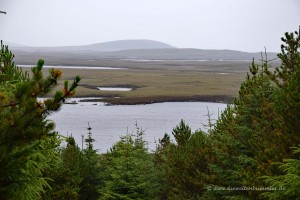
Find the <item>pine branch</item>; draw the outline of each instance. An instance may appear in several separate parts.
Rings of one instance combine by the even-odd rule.
[[[15,107],[15,106],[20,104],[21,103],[12,102],[11,103],[4,105],[0,106],[4,108],[7,107]]]

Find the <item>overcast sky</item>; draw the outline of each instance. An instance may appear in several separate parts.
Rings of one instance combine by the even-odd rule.
[[[160,41],[181,48],[218,49],[228,49],[255,52],[263,51],[265,46],[268,51],[280,51],[281,37],[287,32],[298,30],[300,23],[300,0],[0,0],[0,11],[7,11],[6,15],[0,13],[0,39],[9,42],[33,46],[58,46],[79,45],[126,39],[147,39]]]

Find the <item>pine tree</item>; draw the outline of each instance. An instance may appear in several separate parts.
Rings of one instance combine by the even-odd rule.
[[[143,134],[142,130],[138,129],[136,135],[128,135],[121,137],[121,140],[114,145],[109,153],[105,155],[106,159],[106,168],[105,172],[106,176],[104,181],[104,185],[101,191],[101,195],[100,199],[143,199],[147,200],[157,199],[158,188],[157,187],[156,177],[153,160],[152,156],[147,152],[146,143],[142,138]]]
[[[208,155],[207,136],[204,132],[200,131],[191,132],[191,128],[182,120],[173,130],[172,135],[174,136],[176,144],[170,141],[170,137],[166,133],[162,140],[161,140],[156,152],[156,164],[158,169],[162,171],[160,175],[163,183],[162,188],[160,193],[161,199],[197,199],[203,194],[206,180],[208,171],[207,160],[208,162]]]
[[[83,180],[82,175],[82,169],[84,160],[81,152],[76,143],[74,138],[71,136],[66,138],[67,146],[58,148],[57,151],[60,155],[60,159],[52,168],[47,170],[46,174],[51,180],[49,183],[51,188],[47,189],[43,195],[41,199],[78,199],[78,194],[80,190],[80,184]]]
[[[277,97],[274,102],[274,107],[280,120],[278,124],[279,129],[278,130],[276,136],[279,140],[278,144],[274,147],[278,150],[273,153],[280,155],[280,159],[275,160],[273,167],[277,166],[275,163],[283,161],[284,163],[279,165],[280,170],[276,173],[272,174],[265,174],[264,178],[267,177],[266,184],[270,184],[275,187],[285,187],[285,191],[272,191],[266,192],[262,195],[272,199],[297,199],[299,196],[299,158],[297,154],[299,151],[299,147],[295,148],[299,142],[300,113],[300,41],[299,28],[299,32],[295,31],[294,33],[286,33],[282,40],[284,43],[281,47],[281,52],[278,56],[282,62],[280,67],[276,68],[275,73],[269,73],[277,87],[276,90]],[[282,170],[286,173],[282,176]]]
[[[269,198],[270,199],[282,200],[289,199],[299,199],[300,195],[300,156],[296,159],[285,159],[284,158],[283,163],[277,163],[275,164],[279,164],[279,168],[284,172],[284,174],[275,176],[264,176],[262,177],[267,184],[271,187],[275,188],[277,190],[266,191],[260,196]],[[300,146],[292,148],[295,155],[300,154]]]
[[[30,79],[28,73],[24,72],[14,64],[13,60],[14,56],[9,50],[7,46],[2,45],[1,41],[0,62],[0,163],[0,196],[4,199],[36,199],[40,197],[45,188],[49,186],[47,178],[43,176],[43,172],[51,166],[51,161],[58,159],[55,149],[60,143],[57,133],[53,131],[54,127],[54,123],[48,120],[47,117],[51,112],[56,111],[60,108],[62,100],[73,94],[80,78],[76,77],[71,87],[65,87],[64,92],[58,91],[55,93],[54,98],[50,98],[42,102],[36,98],[47,94],[57,85],[57,81],[61,75],[61,71],[52,69],[48,77],[44,78],[42,71],[44,60],[39,60],[36,66],[32,68],[32,75]]]
[[[95,141],[95,139],[93,139],[91,131],[92,129],[88,123],[88,128],[87,139],[85,139],[86,147],[87,148],[82,151],[84,157],[82,171],[82,177],[83,179],[80,185],[79,198],[80,199],[85,200],[83,199],[89,200],[98,199],[99,195],[98,188],[101,183],[100,173],[99,155],[97,155],[97,150],[94,149],[93,144]]]
[[[294,157],[290,149],[291,146],[296,146],[299,139],[299,135],[298,131],[300,123],[299,118],[300,71],[299,62],[299,36],[297,31],[295,34],[287,32],[282,40],[285,44],[282,45],[282,52],[278,56],[282,63],[273,73],[270,69],[270,63],[266,58],[262,60],[262,64],[258,65],[253,62],[250,68],[251,75],[248,75],[244,83],[242,83],[239,95],[235,100],[232,106],[229,106],[221,116],[211,134],[212,141],[214,149],[212,150],[215,157],[210,163],[210,169],[217,178],[211,184],[212,186],[229,187],[251,186],[260,187],[265,187],[269,186],[259,177],[264,176],[275,176],[281,173],[277,166],[271,163],[281,162],[284,159],[289,159]],[[207,191],[208,197],[217,199],[221,198],[258,199],[262,191],[225,191]]]

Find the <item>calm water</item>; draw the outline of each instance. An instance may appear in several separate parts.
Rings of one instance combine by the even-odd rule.
[[[191,127],[193,131],[200,128],[203,130],[204,128],[203,124],[207,124],[207,107],[215,120],[218,116],[218,115],[226,106],[226,104],[201,102],[158,103],[145,105],[128,105],[106,106],[102,103],[84,102],[80,102],[77,104],[65,104],[59,112],[52,114],[49,118],[55,121],[57,130],[63,135],[70,135],[74,136],[80,148],[81,147],[82,135],[87,133],[88,122],[92,128],[91,131],[95,140],[95,148],[102,152],[106,152],[114,143],[118,141],[121,135],[134,132],[136,122],[145,132],[145,139],[149,142],[148,146],[151,150],[155,150],[155,142],[166,133],[171,134],[172,129],[183,119]]]
[[[126,88],[122,87],[124,88],[120,87],[97,87],[99,90],[104,91],[130,91],[133,89],[131,88]]]

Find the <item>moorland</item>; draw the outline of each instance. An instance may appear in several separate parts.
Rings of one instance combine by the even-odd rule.
[[[232,100],[238,92],[241,83],[245,78],[251,64],[253,57],[258,63],[261,55],[260,53],[250,53],[227,50],[209,50],[169,48],[163,49],[131,49],[120,51],[109,52],[97,51],[62,49],[45,48],[41,49],[28,48],[22,49],[18,48],[14,50],[16,64],[25,64],[34,66],[39,58],[43,58],[46,65],[54,66],[82,66],[103,67],[122,68],[113,70],[109,69],[62,69],[63,75],[62,80],[72,80],[76,75],[80,75],[82,80],[77,89],[76,97],[103,97],[108,102],[115,104],[134,104],[173,101],[197,101],[228,102]],[[96,87],[129,87],[133,89],[132,91],[101,91]],[[273,58],[276,54],[270,52],[269,56]],[[46,71],[50,69],[43,69]]]

